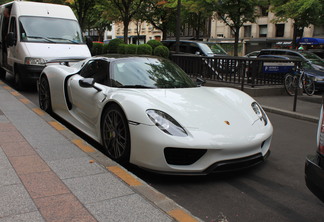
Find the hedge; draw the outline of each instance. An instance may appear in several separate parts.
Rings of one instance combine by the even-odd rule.
[[[169,58],[169,50],[166,46],[160,45],[161,46],[157,46],[154,50],[154,55],[166,58]]]
[[[139,46],[138,44],[137,53],[137,54],[142,55],[152,55],[152,51],[153,51],[152,47],[148,44],[140,44]]]
[[[151,46],[153,50],[158,46],[164,45],[159,41],[155,40],[150,40],[146,43],[149,44]]]
[[[114,39],[112,39],[108,44],[109,51],[107,52],[112,53],[117,53],[117,50],[119,45],[124,43],[122,39],[116,38]]]
[[[125,50],[125,54],[136,54],[137,52],[137,48],[138,46],[134,44],[128,44],[130,45],[126,45]]]
[[[93,56],[95,55],[99,55],[103,53],[103,44],[101,43],[93,43],[91,50],[91,52]]]

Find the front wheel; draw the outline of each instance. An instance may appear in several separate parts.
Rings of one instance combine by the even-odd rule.
[[[39,88],[39,104],[40,108],[48,113],[51,113],[52,111],[51,99],[50,88],[47,78],[44,76],[40,79]]]
[[[314,81],[310,78],[311,77],[305,76],[303,82],[303,88],[305,93],[310,96],[314,94],[315,90],[315,85]]]
[[[104,110],[101,121],[101,136],[103,145],[106,150],[108,156],[115,161],[122,164],[129,162],[130,152],[130,134],[127,120],[123,112],[119,106],[114,104]]]
[[[285,75],[284,81],[284,85],[285,89],[288,94],[288,95],[292,96],[295,95],[295,91],[297,86],[295,78],[293,75],[288,73],[288,74]]]

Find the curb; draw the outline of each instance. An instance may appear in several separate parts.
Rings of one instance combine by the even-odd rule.
[[[0,79],[0,86],[9,92],[27,107],[35,113],[47,123],[51,126],[72,143],[84,152],[93,159],[91,162],[95,162],[100,165],[106,170],[112,174],[118,179],[122,181],[132,189],[132,190],[140,195],[150,202],[151,204],[165,213],[171,217],[174,221],[183,222],[198,222],[202,221],[202,220],[194,216],[188,211],[166,196],[155,189],[120,165],[110,159],[91,145],[75,134],[67,128],[62,125],[53,118],[38,107],[29,100],[2,81]]]

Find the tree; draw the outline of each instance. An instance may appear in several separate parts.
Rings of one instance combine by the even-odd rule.
[[[176,12],[174,7],[169,7],[168,2],[169,1],[160,0],[145,0],[145,4],[143,4],[139,10],[141,16],[142,15],[143,16],[143,20],[147,21],[149,23],[156,29],[162,31],[162,38],[164,41],[167,37],[167,33],[173,30],[175,30],[175,25],[174,21],[176,20],[176,16],[175,14]]]
[[[188,24],[194,29],[195,33],[195,37],[197,40],[200,39],[200,35],[201,31],[205,29],[207,27],[204,25],[206,22],[206,20],[210,19],[213,13],[213,8],[211,3],[205,0],[182,0],[182,4],[183,4],[185,10],[185,14],[183,24]]]
[[[108,0],[109,6],[116,10],[117,13],[113,15],[115,21],[122,21],[124,26],[124,42],[127,43],[128,37],[128,27],[130,22],[136,13],[138,13],[139,9],[142,4],[144,0]]]
[[[293,48],[296,48],[297,45],[296,42],[297,37],[303,37],[303,31],[304,27],[308,27],[311,24],[318,25],[316,24],[322,25],[324,22],[323,9],[324,11],[324,1],[322,0],[272,0],[271,3],[273,6],[270,10],[275,13],[277,19],[273,20],[276,22],[281,21],[287,21],[288,19],[292,19],[294,23],[293,44]]]
[[[205,0],[213,5],[213,9],[217,12],[217,14],[225,24],[229,26],[235,37],[234,50],[234,56],[238,56],[238,47],[239,35],[239,31],[243,24],[247,22],[254,22],[257,15],[255,9],[257,5],[257,0]]]
[[[87,19],[87,17],[89,13],[89,11],[93,10],[96,3],[96,0],[66,0],[66,4],[70,6],[71,8],[75,10],[80,26],[82,30],[84,30],[86,25]]]

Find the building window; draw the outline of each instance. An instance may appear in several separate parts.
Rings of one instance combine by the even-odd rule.
[[[323,36],[324,34],[324,25],[319,25],[321,26],[314,26],[314,37],[319,36]]]
[[[284,37],[284,34],[285,24],[276,24],[276,37]]]
[[[267,25],[259,25],[259,37],[267,37]]]
[[[260,6],[261,17],[262,16],[268,16],[268,12],[269,6]]]
[[[244,26],[244,37],[251,37],[251,25],[247,25],[249,26]]]

